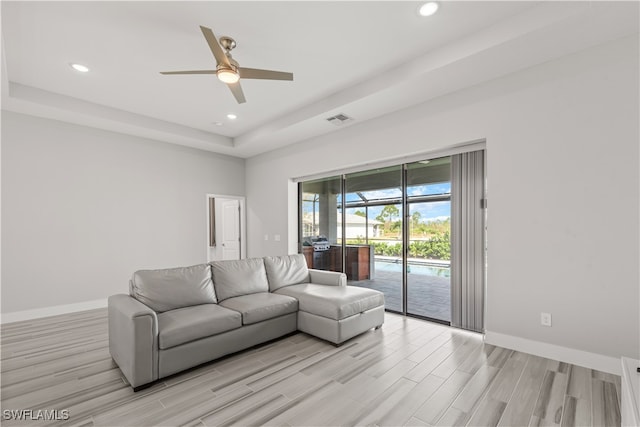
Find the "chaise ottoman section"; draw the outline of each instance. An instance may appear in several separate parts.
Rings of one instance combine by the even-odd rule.
[[[277,290],[276,293],[297,298],[299,307],[298,316],[298,329],[336,344],[341,343],[372,328],[379,328],[384,322],[384,295],[380,292],[370,289],[348,286],[329,286],[310,283],[283,287]]]

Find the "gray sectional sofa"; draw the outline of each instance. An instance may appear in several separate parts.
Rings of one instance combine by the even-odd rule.
[[[308,269],[303,254],[286,256],[215,262],[187,267],[158,270],[144,270],[135,272],[130,282],[130,293],[111,296],[108,301],[109,347],[111,355],[131,385],[136,391],[162,378],[215,359],[277,338],[299,330],[336,344],[341,343],[372,328],[378,328],[384,323],[384,297],[382,293],[369,289],[347,286],[345,274],[318,270]]]

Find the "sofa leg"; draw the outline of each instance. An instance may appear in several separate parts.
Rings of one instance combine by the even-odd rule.
[[[133,391],[136,392],[146,389],[150,387],[155,383],[153,382],[145,384],[135,387],[133,387]]]

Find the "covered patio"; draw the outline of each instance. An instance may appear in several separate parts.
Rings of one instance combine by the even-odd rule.
[[[409,263],[408,280],[407,313],[430,318],[447,322],[451,320],[450,278],[442,275],[431,274],[421,266]],[[348,281],[350,286],[358,286],[378,290],[385,294],[385,305],[388,310],[402,312],[402,276],[401,263],[396,264],[394,268],[390,268],[388,260],[383,260],[375,258],[375,272],[371,280]]]

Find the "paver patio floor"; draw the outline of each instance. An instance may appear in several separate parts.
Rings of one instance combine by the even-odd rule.
[[[413,314],[440,320],[451,321],[450,278],[430,275],[414,272],[408,272],[408,303],[407,312]],[[381,291],[385,296],[385,305],[387,309],[395,311],[402,312],[402,272],[387,271],[380,268],[376,268],[373,280],[349,281],[349,285],[364,287]]]

